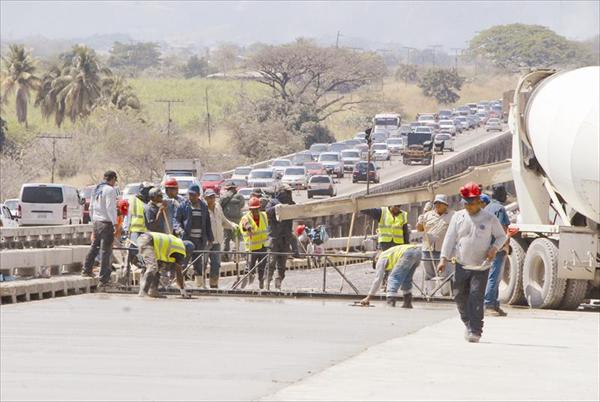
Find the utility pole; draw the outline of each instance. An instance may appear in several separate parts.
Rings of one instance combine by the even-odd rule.
[[[63,136],[44,134],[45,135],[40,135],[36,138],[45,139],[51,139],[52,141],[52,155],[51,178],[51,183],[54,183],[55,171],[55,165],[57,160],[56,155],[56,141],[59,140],[71,139],[74,137],[70,136]]]
[[[365,131],[368,148],[367,159],[366,180],[367,180],[366,191],[367,196],[369,194],[370,186],[370,174],[371,168],[370,170],[371,160],[371,153],[372,139],[371,135],[372,135],[373,128],[367,128]]]
[[[403,46],[402,48],[407,50],[406,63],[408,65],[410,65],[410,51],[413,50],[417,50],[413,47]],[[408,78],[406,74],[405,77],[405,86],[408,86]]]
[[[210,121],[209,104],[208,91],[208,87],[209,86],[205,87],[205,93],[206,113],[206,118],[207,130],[208,140],[209,146],[211,143],[211,128]]]
[[[452,48],[451,51],[452,49],[455,53],[454,68],[457,72],[458,68],[458,52],[463,50],[460,48]]]
[[[160,103],[167,103],[168,114],[167,131],[167,136],[170,136],[170,131],[172,119],[171,118],[171,104],[174,103],[183,103],[184,101],[180,99],[158,99],[154,101]]]
[[[437,48],[441,48],[444,46],[440,45],[431,45],[428,47],[432,49],[432,65],[435,66],[436,66],[435,56],[436,50]]]
[[[339,30],[337,31],[336,42],[336,49],[340,48],[339,47],[339,42],[340,36],[342,36]]]

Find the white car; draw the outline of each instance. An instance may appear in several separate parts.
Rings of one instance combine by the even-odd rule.
[[[332,197],[336,196],[337,192],[335,185],[331,176],[325,175],[316,175],[311,177],[308,183],[307,195],[309,199],[316,195],[323,195]]]
[[[342,159],[344,166],[344,170],[347,171],[352,172],[354,166],[357,162],[361,160],[361,152],[357,149],[348,149],[341,152]]]
[[[19,226],[17,221],[16,216],[13,215],[10,210],[9,207],[4,204],[0,204],[0,227],[9,228],[13,227],[17,227]]]
[[[75,187],[61,184],[47,183],[27,183],[22,186],[20,193],[18,209],[20,224],[24,226],[56,225],[79,224],[83,223],[83,214],[85,199],[81,197],[78,191]]]
[[[281,183],[286,184],[295,189],[300,189],[304,190],[307,186],[307,179],[306,168],[302,166],[293,166],[285,169],[285,171],[281,179]]]
[[[344,178],[344,166],[341,157],[340,153],[334,152],[324,152],[319,155],[318,163],[319,161],[325,168],[328,174],[332,175],[335,174],[339,178]]]
[[[260,169],[253,169],[250,173],[248,177],[248,187],[255,188],[262,188],[273,192],[279,181],[277,172],[270,168],[262,168]]]
[[[455,141],[453,136],[447,133],[440,133],[435,136],[434,142],[436,151],[441,151],[448,150],[453,152],[455,149]]]
[[[502,124],[499,118],[489,118],[486,123],[485,125],[486,131],[502,131]]]
[[[390,152],[386,143],[376,143],[372,145],[371,149],[373,153],[373,159],[377,161],[384,161],[388,160],[388,162],[391,158],[391,152]]]
[[[452,135],[456,135],[456,131],[457,131],[453,120],[440,120],[439,123],[439,129],[440,133],[447,133]]]
[[[286,168],[292,166],[292,163],[290,159],[274,159],[271,164],[271,168],[281,177],[284,173]]]
[[[434,114],[430,114],[428,113],[426,114],[419,114],[417,120],[420,124],[431,123],[435,123],[436,119]]]
[[[246,188],[241,188],[236,192],[239,194],[243,196],[246,201],[248,201],[249,200],[254,189],[249,187],[244,187]]]
[[[237,167],[234,171],[231,177],[232,180],[240,179],[243,180],[247,180],[249,174],[252,169],[252,167],[248,166],[244,166],[240,167]]]
[[[393,154],[399,154],[404,150],[405,144],[404,138],[400,137],[392,137],[394,138],[389,138],[387,141],[387,146],[389,151]]]
[[[17,211],[19,199],[6,199],[4,202],[4,204],[10,211],[13,217],[16,217],[17,215]]]

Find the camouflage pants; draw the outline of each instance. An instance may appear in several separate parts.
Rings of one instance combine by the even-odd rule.
[[[145,271],[140,281],[140,295],[151,292],[158,292],[158,286],[160,278],[159,266],[155,255],[152,236],[144,234],[139,237],[137,242],[138,244],[139,253],[144,263]]]

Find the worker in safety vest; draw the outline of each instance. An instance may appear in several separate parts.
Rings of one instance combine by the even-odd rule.
[[[400,205],[363,210],[361,212],[377,220],[378,222],[378,238],[379,248],[384,251],[394,246],[410,243],[410,233],[408,225],[408,213],[400,209]]]
[[[412,279],[415,271],[421,261],[421,247],[417,245],[409,244],[393,246],[380,253],[376,261],[376,275],[368,295],[359,302],[363,305],[368,305],[372,296],[376,294],[382,283],[386,272],[390,273],[386,291],[386,300],[389,305],[395,307],[399,288],[403,293],[403,303],[402,308],[412,308]]]
[[[144,182],[141,183],[137,194],[129,198],[128,207],[127,218],[124,222],[123,226],[123,230],[128,233],[129,239],[133,247],[130,247],[128,255],[128,267],[137,255],[138,251],[136,247],[137,245],[137,240],[140,235],[148,231],[145,221],[144,212],[144,206],[149,200],[149,192],[154,186],[150,183]]]
[[[138,243],[139,251],[144,263],[145,271],[140,281],[140,287],[139,296],[149,296],[155,298],[161,297],[158,291],[158,285],[160,277],[159,262],[174,265],[176,269],[176,281],[183,297],[187,297],[183,278],[181,265],[185,259],[186,255],[186,249],[183,241],[179,238],[173,235],[155,232],[147,232],[140,235],[138,239]]]
[[[268,231],[268,224],[267,213],[260,211],[261,205],[260,200],[253,196],[249,201],[249,211],[241,218],[239,227],[242,234],[246,250],[251,252],[250,258],[248,259],[247,272],[249,272],[257,265],[259,284],[259,288],[263,290],[264,284],[264,277],[267,260]],[[252,284],[254,280],[254,272],[252,272],[247,280],[245,278],[241,285],[243,289],[248,284]]]

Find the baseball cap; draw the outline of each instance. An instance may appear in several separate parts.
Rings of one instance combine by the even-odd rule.
[[[199,185],[195,184],[193,184],[189,186],[188,191],[188,195],[189,193],[196,194],[200,194],[200,189]]]
[[[162,192],[160,188],[156,187],[155,187],[151,189],[150,188],[149,194],[148,192],[150,198],[153,198],[159,195],[162,196]]]
[[[291,186],[286,183],[280,184],[279,191],[291,191],[293,190]]]
[[[447,196],[444,194],[440,194],[436,195],[434,200],[433,202],[434,204],[439,203],[446,204],[444,205],[449,205],[448,203]]]
[[[216,194],[214,190],[212,189],[207,189],[204,193],[204,197],[207,198],[207,197],[216,196]]]

